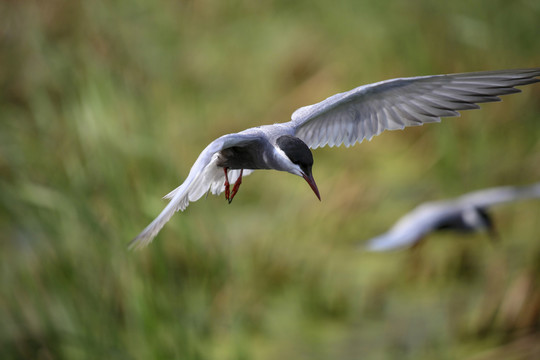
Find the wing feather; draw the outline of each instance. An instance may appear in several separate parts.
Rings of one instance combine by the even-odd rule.
[[[397,249],[411,246],[417,242],[423,237],[437,228],[437,226],[449,216],[462,213],[465,209],[473,207],[478,208],[486,208],[493,205],[513,201],[532,198],[540,198],[540,182],[526,186],[519,187],[513,186],[506,186],[487,189],[471,192],[454,199],[442,201],[424,203],[402,217],[396,223],[390,230],[369,240],[367,244],[366,249],[370,251],[384,251]]]
[[[369,240],[366,246],[366,250],[371,251],[387,251],[411,246],[422,239],[426,235],[435,229],[440,221],[448,212],[453,211],[440,202],[424,203],[399,219],[390,230]]]
[[[219,151],[232,146],[240,146],[252,141],[259,141],[260,137],[238,133],[223,136],[210,143],[201,153],[192,167],[186,180],[180,186],[163,197],[166,199],[171,199],[169,203],[155,219],[134,239],[129,243],[129,248],[140,248],[149,244],[161,229],[170,219],[175,212],[185,210],[189,203],[197,200],[210,191],[214,194],[217,195],[224,191],[224,173],[222,168],[217,166],[218,154]],[[230,183],[234,183],[240,174],[240,170],[231,170],[228,174]],[[243,177],[251,174],[253,170],[243,170]]]
[[[480,190],[463,195],[456,199],[456,201],[464,206],[474,206],[480,208],[485,208],[494,205],[507,202],[530,198],[540,198],[540,182],[526,186],[519,187],[513,186],[506,186]]]
[[[312,148],[326,146],[338,146],[342,144],[349,146],[379,134],[386,130],[402,129],[409,126],[419,126],[425,123],[441,121],[441,117],[459,116],[459,111],[479,108],[478,103],[501,101],[499,96],[521,92],[514,87],[539,82],[540,68],[531,69],[523,69],[440,75],[393,79],[359,87],[347,92],[336,94],[318,103],[297,109],[293,114],[290,124],[295,130],[296,135]]]

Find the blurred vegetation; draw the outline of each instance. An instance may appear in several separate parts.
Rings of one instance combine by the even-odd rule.
[[[139,252],[128,252],[125,245],[156,216],[166,203],[160,198],[182,182],[199,152],[216,136],[261,124],[287,121],[294,109],[356,86],[393,77],[540,66],[540,7],[537,0],[448,1],[271,1],[163,0],[105,1],[0,1],[0,208],[1,240],[0,351],[3,359],[277,359],[531,359],[540,357],[540,205],[531,201],[497,207],[494,212],[503,241],[492,245],[485,236],[434,235],[419,250],[370,255],[357,250],[363,241],[387,229],[401,215],[423,201],[447,198],[485,187],[536,182],[540,177],[540,86],[532,85],[498,103],[434,125],[386,133],[354,149],[316,149],[314,173],[323,199],[320,204],[302,180],[282,173],[261,171],[246,178],[240,192],[230,207],[222,197],[207,197],[172,218],[151,246]]]

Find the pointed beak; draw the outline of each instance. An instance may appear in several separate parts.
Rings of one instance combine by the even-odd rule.
[[[320,194],[312,174],[311,175],[311,171],[309,174],[306,174],[302,172],[302,175],[303,177],[309,185],[319,200],[321,200]]]

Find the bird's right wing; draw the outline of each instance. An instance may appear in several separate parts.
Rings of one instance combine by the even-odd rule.
[[[442,117],[459,116],[458,110],[474,109],[479,108],[478,103],[500,101],[499,95],[521,92],[514,87],[540,81],[536,77],[540,76],[540,68],[526,69],[493,71],[413,77],[388,80],[358,87],[352,90],[334,95],[318,103],[297,109],[292,115],[292,120],[287,124],[295,130],[295,135],[312,148],[327,146],[353,145],[366,139],[370,140],[374,136],[386,130],[404,129],[409,126],[416,126],[431,122],[439,122]]]
[[[235,146],[244,146],[262,140],[259,136],[254,135],[237,133],[222,136],[211,143],[203,150],[192,167],[186,180],[177,188],[163,197],[167,199],[171,199],[169,203],[155,219],[134,239],[129,243],[129,248],[139,248],[148,245],[174,213],[180,210],[182,211],[188,206],[190,202],[196,201],[209,191],[216,195],[224,191],[224,173],[222,168],[217,166],[218,154],[220,150]],[[230,183],[234,183],[240,174],[240,170],[230,170],[228,173]],[[253,170],[245,169],[242,176],[248,176]]]
[[[449,208],[441,202],[430,202],[419,206],[399,219],[393,227],[388,231],[369,240],[365,248],[367,251],[389,251],[412,246],[419,241],[426,235],[437,227],[442,217],[444,217],[449,210]]]

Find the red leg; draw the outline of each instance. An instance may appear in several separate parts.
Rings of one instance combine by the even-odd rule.
[[[228,175],[227,173],[228,169],[226,168],[222,168],[224,169],[225,179],[225,194],[226,200],[229,200],[229,204],[232,199],[230,199],[230,185],[228,179]]]
[[[230,204],[231,203],[239,188],[242,182],[243,169],[241,169],[240,172],[240,174],[233,187],[231,195],[229,199],[228,199]]]

